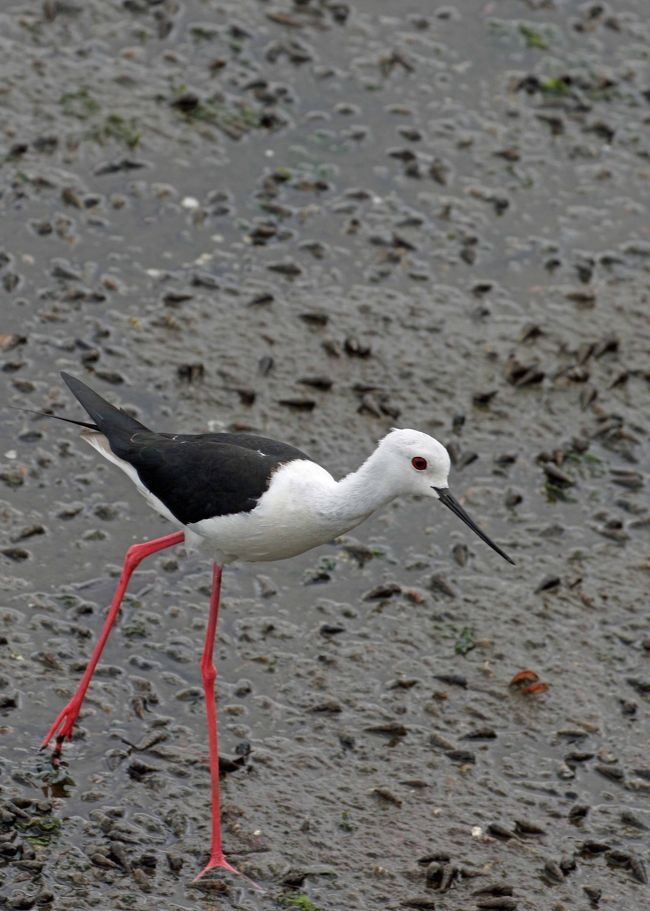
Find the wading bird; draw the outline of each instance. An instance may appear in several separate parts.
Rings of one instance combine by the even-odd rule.
[[[199,546],[213,558],[212,589],[204,648],[200,664],[207,714],[211,783],[212,836],[209,861],[197,878],[217,866],[236,873],[226,859],[221,846],[217,718],[214,689],[216,674],[213,657],[219,607],[222,566],[235,561],[253,562],[286,559],[325,543],[359,525],[375,511],[400,495],[415,494],[441,501],[507,562],[514,563],[474,522],[448,489],[449,456],[443,445],[423,432],[397,428],[388,433],[361,467],[338,481],[325,469],[296,447],[257,435],[242,433],[173,434],[153,432],[102,398],[81,381],[63,372],[63,379],[93,421],[76,421],[49,415],[83,427],[82,438],[129,477],[150,505],[179,529],[170,534],[128,547],[120,579],[101,633],[76,692],[57,717],[43,741],[43,748],[55,737],[57,753],[66,738],[70,739],[80,708],[134,570],[145,557],[184,541],[190,547]]]

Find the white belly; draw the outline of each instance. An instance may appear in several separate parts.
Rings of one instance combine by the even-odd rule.
[[[217,562],[227,563],[236,561],[255,562],[280,560],[294,556],[328,542],[362,522],[370,513],[352,516],[348,513],[344,515],[321,508],[324,492],[337,485],[329,473],[316,464],[302,461],[285,465],[274,475],[271,485],[253,510],[247,513],[211,518],[185,526],[191,534],[187,543],[200,543],[211,548]]]
[[[218,562],[232,562],[237,561],[252,562],[280,560],[297,555],[329,541],[346,529],[328,528],[305,521],[305,517],[277,517],[277,521],[262,521],[253,509],[251,513],[204,520],[187,526],[188,531],[193,532],[202,539],[202,543],[214,550]]]

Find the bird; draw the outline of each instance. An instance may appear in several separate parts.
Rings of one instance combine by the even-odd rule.
[[[225,432],[189,434],[155,432],[110,403],[79,379],[62,371],[61,378],[92,420],[84,421],[38,412],[83,428],[81,438],[127,475],[151,507],[176,527],[174,532],[128,547],[113,600],[77,690],[57,716],[41,744],[43,749],[54,739],[54,752],[59,755],[65,739],[71,739],[81,706],[133,573],[144,558],[180,543],[208,554],[212,561],[212,584],[205,638],[200,667],[206,705],[211,789],[211,841],[208,861],[194,881],[216,867],[237,874],[224,853],[221,836],[217,713],[215,701],[216,670],[213,657],[219,611],[222,569],[233,562],[252,563],[287,559],[326,543],[358,526],[376,511],[401,495],[415,495],[439,501],[458,517],[491,548],[511,565],[515,562],[481,530],[449,490],[450,457],[445,447],[430,435],[413,429],[391,429],[359,468],[337,481],[325,468],[295,446],[255,434]]]

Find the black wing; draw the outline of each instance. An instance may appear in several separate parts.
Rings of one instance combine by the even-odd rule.
[[[264,438],[242,434],[164,435],[146,431],[133,434],[130,439],[111,446],[116,455],[133,465],[143,483],[170,511],[183,524],[195,523],[203,519],[251,511],[268,487],[274,471],[287,461],[310,458],[294,447]]]
[[[218,433],[191,435],[158,433],[151,431],[113,406],[79,380],[63,373],[66,383],[96,423],[97,429],[107,437],[112,451],[135,468],[142,482],[170,511],[184,525],[204,519],[252,510],[268,487],[272,475],[279,466],[293,460],[311,458],[296,447],[258,435],[239,433]]]

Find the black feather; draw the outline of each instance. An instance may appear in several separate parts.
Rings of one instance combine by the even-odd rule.
[[[289,445],[257,436],[242,434],[165,435],[147,432],[134,434],[127,445],[115,453],[134,466],[144,485],[163,502],[176,518],[185,525],[214,517],[251,511],[268,487],[274,472],[284,463],[298,459],[310,459],[303,452]]]
[[[170,511],[183,524],[195,523],[208,518],[251,511],[268,487],[273,473],[283,464],[298,459],[312,461],[304,452],[288,444],[257,435],[240,433],[215,433],[191,435],[160,433],[151,431],[110,404],[79,380],[66,374],[62,375],[69,388],[95,421],[98,428],[107,438],[113,453],[134,467],[141,481]]]
[[[13,409],[26,413],[37,415],[42,417],[51,418],[79,426],[94,430],[98,430],[97,425],[87,422],[83,422],[67,418],[62,416],[47,412],[30,409],[14,406],[7,406]]]
[[[110,440],[112,435],[118,435],[131,434],[138,430],[147,430],[142,424],[108,402],[81,381],[65,372],[61,372],[61,376],[77,399],[92,418],[97,426]]]

